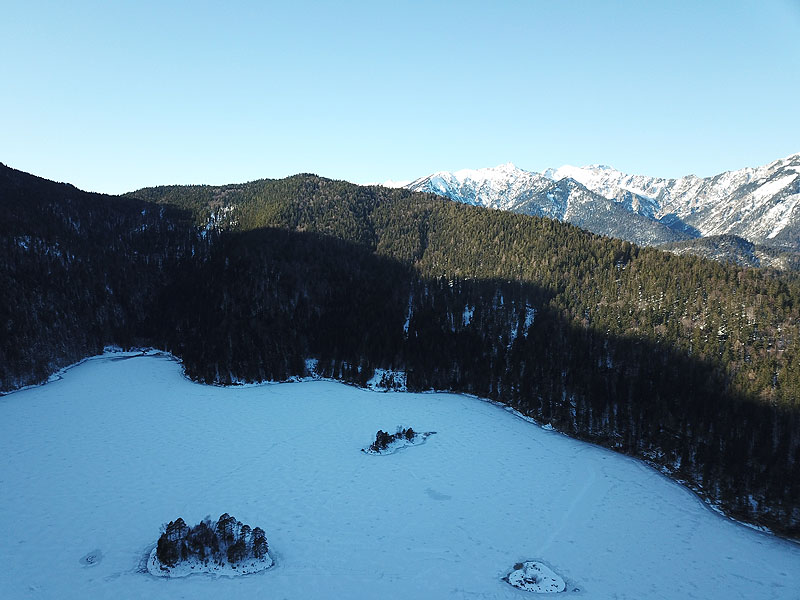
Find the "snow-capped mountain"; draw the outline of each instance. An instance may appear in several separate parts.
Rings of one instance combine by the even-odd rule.
[[[544,174],[526,171],[509,163],[493,168],[435,173],[412,182],[406,186],[409,190],[434,193],[463,203],[551,218],[569,222],[594,232],[630,240],[639,244],[648,245],[682,240],[691,236],[679,230],[674,230],[652,218],[650,214],[642,214],[630,208],[639,204],[635,199],[616,200],[603,197],[572,178],[566,177],[557,180]]]
[[[567,197],[554,181],[539,174],[520,169],[511,163],[507,163],[494,168],[486,168],[474,170],[467,169],[454,172],[441,172],[413,181],[405,187],[414,191],[424,191],[438,194],[463,203],[548,217],[562,220],[567,207]]]
[[[754,242],[783,247],[798,247],[797,224],[800,219],[800,154],[794,154],[764,166],[730,171],[706,179],[690,175],[675,180],[626,174],[606,166],[573,167],[567,166],[545,172],[545,176],[557,181],[568,176],[604,197],[620,201],[623,195],[629,195],[636,206],[643,207],[636,211],[663,221],[681,222],[702,236],[733,234]]]
[[[548,217],[570,222],[595,232],[624,238],[640,244],[653,245],[698,237],[731,234],[759,244],[796,250],[800,247],[800,152],[760,167],[740,169],[705,178],[690,175],[676,179],[631,175],[603,165],[594,165],[582,167],[566,166],[537,173],[520,169],[509,163],[493,168],[436,173],[407,184],[408,189],[435,193],[460,202]]]

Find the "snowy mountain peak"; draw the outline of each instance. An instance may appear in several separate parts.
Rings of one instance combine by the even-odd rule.
[[[493,167],[474,169],[464,169],[451,173],[459,181],[473,180],[471,181],[499,181],[508,179],[510,177],[518,177],[532,174],[529,172],[516,167],[513,163],[509,162]],[[439,175],[444,175],[443,171],[436,174]]]
[[[431,192],[465,203],[566,220],[596,232],[621,237],[642,244],[655,244],[682,239],[714,235],[733,234],[753,242],[800,250],[800,152],[760,167],[748,167],[704,178],[691,175],[673,179],[627,174],[605,164],[594,164],[581,167],[566,165],[538,173],[524,170],[509,162],[496,167],[435,173],[406,185],[410,190]]]
[[[416,191],[435,193],[463,203],[507,210],[519,211],[520,203],[526,201],[532,193],[537,193],[552,185],[551,181],[538,174],[521,169],[509,162],[495,167],[476,169],[465,169],[453,172],[438,172],[410,183],[406,188]],[[534,214],[543,214],[541,210]],[[555,214],[547,214],[558,218]]]
[[[549,168],[543,172],[543,176],[556,181],[566,178],[571,178],[592,189],[589,184],[606,179],[615,178],[622,174],[621,172],[612,167],[607,165],[594,164],[581,167],[570,165],[564,165],[558,168]]]
[[[391,179],[383,182],[377,185],[380,185],[384,187],[391,188],[402,188],[406,186],[412,182],[409,180],[404,180],[396,181]],[[363,184],[366,185],[374,185],[376,184]]]

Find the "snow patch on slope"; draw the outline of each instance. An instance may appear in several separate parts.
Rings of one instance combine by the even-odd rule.
[[[765,218],[772,224],[772,228],[769,234],[766,235],[767,239],[773,239],[784,229],[792,223],[797,213],[796,209],[800,200],[800,194],[795,194],[786,198],[780,203],[770,208]]]
[[[782,177],[775,179],[763,184],[754,191],[752,195],[755,200],[760,201],[775,195],[794,181],[797,177],[797,173],[793,173]]]

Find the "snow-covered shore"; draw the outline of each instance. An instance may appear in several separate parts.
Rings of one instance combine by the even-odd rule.
[[[261,572],[271,568],[275,563],[269,555],[260,559],[250,558],[235,564],[226,563],[222,564],[207,560],[203,561],[194,559],[182,561],[171,568],[161,564],[156,555],[156,547],[149,554],[147,562],[147,571],[152,575],[158,577],[178,578],[198,574],[205,574],[230,577],[237,577]]]
[[[353,598],[520,598],[522,593],[503,580],[520,557],[536,557],[569,583],[564,597],[796,599],[800,584],[800,546],[732,523],[708,510],[696,496],[637,461],[542,429],[491,403],[456,394],[381,394],[327,381],[227,388],[199,385],[184,378],[179,364],[167,354],[95,357],[65,371],[58,381],[0,397],[0,451],[5,461],[0,473],[0,587],[4,598],[214,598],[218,597]],[[190,522],[228,511],[267,530],[275,566],[247,577],[152,577],[139,563],[152,548],[162,524],[180,514]],[[435,441],[379,461],[359,451],[381,426],[408,423],[420,431],[437,431]]]

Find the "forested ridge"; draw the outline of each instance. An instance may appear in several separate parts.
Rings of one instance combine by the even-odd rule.
[[[180,355],[191,378],[216,383],[281,379],[305,373],[305,358],[316,358],[321,374],[363,385],[377,367],[406,371],[409,389],[449,389],[496,399],[572,435],[650,460],[688,483],[736,517],[766,525],[787,535],[800,536],[800,403],[799,278],[790,274],[725,265],[691,256],[679,256],[588,233],[557,221],[471,207],[408,191],[358,186],[308,175],[229,186],[174,186],[141,190],[124,197],[99,197],[3,168],[1,200],[5,211],[22,215],[3,225],[4,262],[5,324],[2,390],[37,381],[55,368],[110,343],[154,345]],[[66,344],[62,328],[83,334],[82,342]],[[106,232],[95,239],[78,234],[90,225]],[[51,222],[46,230],[33,228],[26,220]],[[8,179],[26,182],[9,194]],[[51,250],[57,241],[63,256],[54,258]],[[71,232],[76,212],[83,225]],[[50,281],[70,282],[53,290]],[[36,243],[19,244],[26,234]]]
[[[469,207],[430,196],[382,188],[367,188],[311,176],[295,176],[288,179],[214,188],[203,186],[152,188],[132,194],[137,197],[190,209],[201,223],[228,206],[225,220],[218,219],[220,229],[242,232],[268,227],[300,232],[315,232],[362,246],[374,254],[413,267],[415,275],[428,280],[446,279],[450,282],[481,280],[533,285],[539,290],[534,302],[554,310],[571,323],[610,337],[630,337],[669,347],[715,363],[729,386],[744,394],[760,396],[781,405],[798,406],[800,395],[800,365],[797,361],[800,281],[796,274],[740,268],[690,256],[679,256],[588,233],[571,226],[551,220]]]
[[[70,185],[55,183],[8,168],[0,164],[0,272],[0,392],[42,381],[59,368],[101,351],[105,344],[133,345],[150,341],[147,334],[154,310],[153,299],[159,289],[172,278],[177,265],[198,246],[206,243],[197,235],[189,212],[132,199],[83,192]]]

